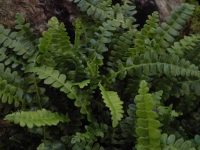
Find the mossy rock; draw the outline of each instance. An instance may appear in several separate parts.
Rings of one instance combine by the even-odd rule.
[[[44,29],[46,25],[46,21],[47,19],[44,12],[40,2],[39,0],[1,0],[0,3],[0,24],[4,24],[3,25],[8,27],[11,28],[15,25],[15,16],[17,13],[21,13],[26,19],[27,21],[31,23],[34,28],[35,29],[41,31],[39,30],[44,30]]]

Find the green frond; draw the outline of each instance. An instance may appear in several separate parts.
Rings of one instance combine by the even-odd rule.
[[[60,89],[60,91],[61,91],[67,94],[73,91],[72,86],[74,85],[71,82],[67,81],[66,80],[66,75],[62,74],[57,70],[55,70],[51,67],[44,66],[40,67],[35,67],[27,68],[27,70],[25,71],[35,73],[39,76],[40,79],[44,80],[44,83],[48,85],[50,85],[55,88]],[[71,94],[70,98],[73,99],[75,99],[76,96],[73,94]]]
[[[108,18],[113,18],[114,16],[114,14],[112,8],[110,7],[112,3],[112,1],[110,0],[100,1],[102,0],[73,0],[77,5],[80,9],[81,11],[86,12],[88,16],[92,16],[95,19],[104,20]]]
[[[113,45],[113,49],[110,49],[110,54],[108,59],[109,59],[108,63],[107,64],[110,68],[111,66],[113,70],[116,65],[116,63],[125,62],[129,55],[128,56],[128,52],[129,46],[130,48],[133,44],[134,35],[136,31],[137,30],[130,30],[128,31],[123,33],[123,34],[116,38],[114,38],[113,42],[112,40]]]
[[[147,51],[150,51],[157,50],[156,47],[156,43],[155,39],[154,39],[157,33],[156,31],[159,26],[159,17],[158,12],[154,12],[153,14],[149,16],[147,21],[146,22],[144,26],[140,31],[136,32],[135,37],[134,44],[134,48],[130,48],[129,50],[132,55],[134,56],[134,55],[139,53],[143,53]]]
[[[33,60],[37,52],[36,51],[36,47],[35,45],[36,43],[33,37],[31,31],[29,34],[29,26],[24,27],[25,25],[23,24],[21,24],[17,27],[16,25],[17,31],[12,31],[9,29],[4,28],[1,24],[0,27],[0,41],[1,49],[3,49],[4,50],[0,52],[1,59],[0,60],[2,63],[3,61],[6,66],[10,65],[13,68],[15,68],[20,65],[24,65],[24,63],[30,63],[34,61],[35,60]],[[21,56],[18,58],[16,57]]]
[[[30,23],[27,23],[25,18],[22,14],[18,13],[17,13],[15,17],[15,28],[18,32],[18,37],[19,35],[24,37],[25,38],[30,40],[35,41],[35,37],[32,30],[30,26]]]
[[[137,12],[136,7],[133,1],[129,0],[123,0],[123,4],[121,6],[121,11],[124,16],[130,19],[132,19],[128,17],[132,17],[133,22],[137,21],[136,20],[135,17],[133,17]]]
[[[37,74],[39,78],[39,79],[44,80],[44,84],[46,84],[58,89],[62,92],[66,93],[69,99],[75,100],[75,106],[79,107],[82,109],[80,110],[82,114],[87,114],[89,119],[91,119],[91,115],[90,111],[88,107],[90,104],[90,102],[87,93],[83,93],[79,92],[75,86],[77,85],[82,88],[83,87],[87,85],[89,81],[88,80],[78,83],[73,83],[69,81],[67,81],[67,78],[65,74],[61,74],[58,70],[55,70],[51,67],[44,66],[40,67],[35,67],[27,68],[26,72],[31,72]]]
[[[112,126],[115,127],[117,126],[119,122],[123,117],[123,112],[124,114],[123,107],[123,101],[121,101],[117,93],[118,92],[110,91],[106,91],[102,85],[100,84],[99,83],[99,88],[100,88],[103,100],[105,104],[109,109],[111,113],[112,119]]]
[[[169,47],[172,43],[176,41],[176,38],[180,35],[180,31],[184,28],[186,24],[192,15],[195,8],[194,5],[190,5],[190,4],[185,3],[174,9],[174,10],[167,20],[161,24],[161,27],[157,28],[157,33],[158,33],[156,37],[156,43],[157,41],[159,46],[160,44],[161,48],[165,48]]]
[[[111,37],[113,36],[113,32],[117,30],[117,28],[118,30],[121,24],[118,20],[112,19],[114,20],[108,20],[103,23],[101,27],[100,25],[99,29],[98,27],[99,33],[96,33],[98,39],[96,41],[92,40],[94,41],[91,40],[91,44],[95,46],[97,52],[103,52],[107,51],[107,47],[106,49],[105,44],[110,43],[111,41]]]
[[[64,57],[68,57],[73,56],[75,52],[73,51],[72,50],[72,45],[70,41],[70,39],[63,23],[59,23],[58,19],[56,17],[52,17],[48,22],[48,30],[42,33],[43,36],[39,39],[39,46],[38,44],[40,55],[38,59],[40,62],[42,64],[48,65],[50,64],[55,61],[54,59],[61,56]],[[46,60],[46,64],[45,64],[45,60]],[[48,60],[49,58],[50,60],[50,61]],[[51,61],[53,62],[50,62]],[[49,61],[49,64],[48,63]]]
[[[16,107],[20,105],[19,104],[23,102],[24,91],[23,90],[21,86],[22,86],[21,84],[23,83],[22,79],[19,77],[16,71],[13,72],[12,73],[10,68],[7,68],[3,65],[5,64],[0,63],[0,99],[2,103],[14,104]]]
[[[116,72],[112,73],[113,78],[114,77],[121,74],[126,74],[127,72],[131,75],[142,75],[140,74],[147,75],[159,75],[163,74],[170,77],[171,76],[178,77],[176,76],[188,77],[192,78],[193,77],[199,78],[200,76],[200,72],[197,66],[196,66],[188,61],[184,59],[180,59],[178,56],[174,55],[169,55],[165,54],[159,55],[155,53],[151,53],[147,52],[147,53],[138,56],[133,59],[128,59],[127,63],[127,67],[122,66],[118,66],[120,67],[118,72]]]
[[[64,55],[69,52],[71,51],[69,51],[72,47],[72,46],[70,42],[69,37],[66,31],[65,27],[63,23],[59,23],[58,19],[56,17],[52,17],[48,22],[48,30],[44,32],[43,31],[43,36],[44,37],[40,38],[39,47],[38,45],[40,52],[42,52],[43,53],[48,51],[51,52],[55,52],[53,53],[59,52],[63,52]]]
[[[160,122],[157,120],[158,116],[156,112],[154,111],[155,103],[154,97],[152,94],[148,93],[149,91],[149,89],[146,81],[141,81],[140,86],[138,91],[138,95],[135,97],[136,109],[136,118],[137,116],[136,124],[136,128],[137,142],[136,149],[139,150],[161,150],[160,143],[160,139],[161,135],[159,127],[160,127]]]
[[[85,126],[86,132],[82,133],[78,132],[76,132],[76,134],[72,137],[71,142],[73,145],[72,149],[75,150],[87,150],[85,149],[89,150],[92,149],[97,150],[101,148],[98,148],[102,146],[95,144],[96,141],[97,143],[98,138],[103,138],[104,136],[104,134],[108,127],[106,126],[108,125],[103,124],[99,124],[95,122],[96,123],[94,123],[89,126]]]
[[[55,112],[51,112],[51,111],[44,109],[40,109],[42,110],[32,111],[23,111],[17,112],[10,114],[6,115],[4,119],[5,120],[12,122],[16,124],[18,124],[22,127],[27,126],[29,128],[45,126],[49,126],[56,125],[60,122],[68,122],[69,120],[70,119],[66,116],[59,114]]]
[[[196,150],[195,147],[194,147],[192,142],[188,140],[186,141],[182,138],[177,139],[175,136],[176,135],[172,135],[162,134],[161,139],[161,145],[163,150]]]
[[[183,56],[188,53],[192,53],[192,51],[190,51],[196,49],[199,45],[200,39],[200,35],[189,35],[191,36],[186,36],[182,39],[179,41],[174,43],[173,46],[172,46],[166,50],[169,52],[169,53],[178,55],[179,56]]]

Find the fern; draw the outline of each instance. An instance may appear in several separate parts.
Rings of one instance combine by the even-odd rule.
[[[184,59],[179,59],[179,57],[175,55],[170,55],[164,54],[160,55],[155,53],[156,52],[151,53],[147,52],[143,54],[138,56],[137,57],[136,55],[134,59],[128,59],[127,62],[126,66],[120,65],[122,66],[118,66],[118,71],[110,73],[110,78],[108,79],[115,78],[118,76],[122,76],[125,77],[127,73],[131,75],[141,75],[141,74],[149,76],[152,75],[161,75],[163,74],[167,76],[171,76],[178,77],[176,76],[189,77],[193,78],[191,77],[199,78],[200,76],[200,72],[198,69],[198,67],[188,61]]]
[[[145,81],[141,81],[140,86],[138,93],[140,93],[135,97],[136,109],[136,118],[137,116],[136,125],[137,144],[136,146],[137,150],[144,150],[142,149],[151,150],[157,150],[161,149],[159,141],[160,141],[161,134],[159,129],[160,125],[160,123],[157,119],[158,115],[153,110],[155,106],[154,98],[153,95],[148,93],[149,91],[149,87],[148,89],[147,84]]]
[[[23,70],[26,63],[33,63],[35,58],[37,54],[36,49],[36,45],[35,47],[36,42],[35,38],[30,30],[30,24],[26,24],[21,15],[17,14],[16,17],[16,31],[13,31],[13,33],[10,29],[6,29],[2,26],[0,26],[0,43],[2,51],[0,52],[1,58],[0,62],[5,62],[3,63],[7,66],[11,65],[10,66],[13,68],[15,68],[19,66],[23,66],[21,70]]]
[[[12,73],[10,68],[6,68],[3,64],[0,63],[0,98],[3,103],[13,104],[13,102],[15,106],[19,106],[23,101],[24,92],[21,86],[22,83],[23,85],[23,80],[19,77],[16,71]]]
[[[56,59],[62,55],[65,57],[68,55],[70,56],[73,55],[72,46],[70,40],[63,23],[59,23],[57,19],[58,18],[53,17],[49,20],[48,25],[48,30],[44,32],[43,33],[43,37],[40,38],[38,47],[40,52],[39,61],[44,61],[40,63],[45,64],[44,62],[46,61],[47,64],[45,65],[50,65],[50,64],[54,65],[53,62],[55,63],[56,63],[54,59]],[[44,60],[42,60],[43,58]],[[51,60],[52,62],[50,62]]]
[[[188,140],[186,141],[182,138],[176,139],[175,135],[169,135],[169,136],[166,134],[162,134],[161,138],[161,142],[162,148],[164,150],[173,150],[171,149],[176,150],[196,150],[195,147],[194,147],[192,142]]]
[[[15,122],[13,123],[18,124],[22,127],[27,126],[29,128],[45,126],[57,125],[60,122],[67,122],[70,120],[65,116],[61,115],[57,113],[54,113],[45,109],[40,109],[42,110],[32,111],[25,111],[17,112],[10,114],[6,115],[4,119],[9,121],[11,122]]]
[[[90,103],[86,94],[87,93],[79,95],[78,91],[75,87],[75,85],[77,85],[81,87],[81,88],[88,84],[88,80],[85,81],[87,82],[77,83],[73,83],[69,81],[65,80],[67,79],[66,75],[62,74],[57,70],[55,70],[51,67],[44,66],[40,67],[32,67],[27,69],[27,73],[28,72],[36,73],[40,79],[44,80],[44,83],[58,89],[63,92],[67,94],[68,98],[75,100],[75,104],[77,107],[81,107],[81,113],[86,114],[87,114],[90,121],[91,117],[90,111],[88,107]]]
[[[115,127],[116,127],[121,119],[122,119],[124,111],[123,110],[123,103],[120,99],[116,92],[110,91],[106,91],[104,88],[100,83],[99,86],[99,87],[101,91],[102,97],[104,101],[104,102],[109,109],[111,113],[112,119],[112,126]]]
[[[65,4],[76,3],[82,12],[73,24],[75,37],[70,37],[64,24],[58,21],[57,17],[52,17],[47,24],[48,28],[38,40],[33,34],[29,24],[25,22],[24,18],[17,14],[16,27],[11,30],[0,25],[0,102],[1,116],[5,116],[5,122],[0,122],[1,126],[11,125],[7,121],[13,122],[23,127],[28,126],[28,130],[12,127],[12,130],[6,131],[6,138],[2,138],[3,131],[0,136],[0,149],[36,149],[55,149],[94,150],[112,149],[114,150],[129,149],[133,146],[140,150],[179,149],[193,149],[199,145],[192,140],[185,141],[177,140],[172,136],[161,137],[160,128],[162,123],[162,129],[189,137],[193,133],[199,132],[198,128],[186,130],[190,122],[198,122],[199,116],[194,110],[198,112],[199,83],[193,84],[200,79],[199,63],[198,59],[199,35],[186,36],[181,39],[183,29],[193,12],[195,6],[187,4],[183,4],[172,12],[166,22],[160,23],[158,13],[154,12],[148,19],[141,31],[136,23],[136,8],[132,0],[115,1],[109,0],[74,0]],[[158,92],[150,93],[146,81],[141,81],[138,95],[136,86],[142,78],[150,82],[152,90],[164,92]],[[194,114],[185,126],[184,115],[190,116]],[[66,125],[58,122],[68,122],[69,118],[63,114],[70,114],[71,122]],[[44,130],[35,127],[47,126],[56,125]],[[22,108],[14,108],[3,103],[14,104]],[[176,119],[177,113],[183,111],[183,117]],[[45,2],[52,6],[53,1]],[[173,119],[175,126],[169,124]],[[163,103],[170,106],[159,106]],[[18,111],[10,114],[14,109]],[[123,111],[128,108],[127,114]],[[37,142],[32,142],[33,137]],[[135,96],[135,104],[132,103]],[[44,141],[40,138],[44,135]],[[62,10],[68,6],[64,5]],[[107,121],[109,125],[103,124]],[[115,89],[109,91],[105,89]],[[42,143],[38,146],[38,141]]]
[[[89,150],[93,149],[97,150],[102,148],[104,148],[97,143],[98,138],[103,138],[104,136],[104,134],[108,127],[106,126],[108,125],[103,124],[93,123],[93,124],[89,126],[85,126],[86,132],[82,133],[78,132],[73,136],[71,140],[71,144],[73,144],[73,145],[72,149],[75,150]]]
[[[164,22],[160,25],[158,24],[159,22],[158,14],[155,12],[151,15],[142,29],[136,34],[135,45],[134,47],[129,49],[130,54],[134,57],[134,55],[139,53],[143,53],[146,51],[150,51],[165,52],[167,47],[168,49],[172,43],[173,44],[177,39],[180,34],[180,32],[185,26],[185,25],[191,16],[194,10],[194,6],[192,5],[187,4],[183,4],[177,8],[173,11],[169,17],[166,22]]]
[[[173,54],[175,54],[179,56],[184,56],[184,54],[191,53],[190,50],[195,49],[199,46],[200,36],[198,35],[189,35],[191,36],[186,36],[178,42],[175,42],[174,45],[167,49],[167,51]]]
[[[177,36],[180,35],[180,32],[184,27],[188,20],[191,16],[193,13],[195,7],[193,6],[195,5],[185,4],[187,3],[183,4],[174,10],[170,16],[167,20],[167,21],[161,24],[161,28],[160,26],[157,30],[158,35],[154,38],[156,38],[156,40],[161,47],[161,48],[165,48],[170,46],[171,43],[175,42]]]
[[[113,18],[114,16],[114,14],[112,8],[108,6],[111,6],[112,2],[111,0],[102,1],[98,0],[72,0],[77,4],[81,11],[82,11],[86,12],[88,16],[92,16],[95,20],[96,19],[104,20],[108,18]]]
[[[129,50],[132,55],[134,56],[136,54],[140,53],[144,53],[145,51],[149,51],[156,50],[158,49],[154,49],[156,45],[156,42],[154,38],[157,33],[156,31],[157,27],[158,29],[159,17],[157,12],[155,12],[150,16],[149,16],[148,20],[147,20],[145,25],[144,26],[140,31],[136,32],[135,37],[134,44],[134,48],[130,48]]]
[[[134,35],[136,31],[137,30],[133,29],[123,33],[123,34],[118,37],[120,38],[114,38],[112,42],[113,44],[113,49],[110,50],[109,59],[108,57],[109,61],[107,63],[108,67],[109,66],[108,70],[110,70],[112,68],[113,70],[117,69],[114,67],[116,67],[116,63],[124,63],[126,60],[129,54],[128,55],[128,50],[133,44]],[[117,34],[116,36],[118,36]]]
[[[81,49],[82,44],[80,38],[81,35],[83,31],[82,26],[81,20],[77,20],[75,23],[75,33],[76,31],[74,44],[71,43],[70,39],[63,23],[60,23],[56,17],[53,17],[49,20],[48,25],[48,30],[44,32],[42,37],[40,38],[38,48],[39,46],[39,56],[37,57],[37,61],[39,64],[48,66],[53,67],[58,67],[58,70],[64,72],[68,73],[72,80],[83,80],[79,78],[85,75],[85,67],[84,65],[86,57],[84,53],[83,53],[78,49],[83,50]],[[59,68],[65,68],[60,70]]]

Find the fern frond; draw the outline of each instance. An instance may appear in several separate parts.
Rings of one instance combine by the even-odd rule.
[[[100,84],[99,83],[99,88],[100,88],[103,100],[105,104],[109,109],[111,113],[112,119],[112,126],[115,127],[117,126],[119,122],[123,117],[123,112],[124,114],[123,107],[123,101],[121,101],[117,93],[113,91],[106,91],[104,87]]]
[[[90,104],[87,93],[84,93],[80,94],[75,86],[77,85],[81,87],[83,87],[87,85],[88,84],[88,80],[87,80],[84,82],[77,83],[73,83],[69,81],[67,81],[67,79],[66,75],[62,74],[57,70],[55,70],[51,67],[44,66],[40,67],[33,67],[27,68],[26,72],[31,72],[37,74],[39,78],[39,79],[44,80],[44,83],[58,89],[62,92],[66,93],[69,99],[75,100],[75,106],[82,108],[80,109],[81,113],[86,114],[89,116],[87,117],[91,119],[91,115],[90,111],[88,107]]]
[[[18,75],[16,71],[12,73],[10,68],[6,68],[1,62],[0,65],[0,98],[1,102],[10,104],[14,103],[14,104],[16,107],[20,105],[19,104],[23,102],[24,91],[23,90],[21,86],[22,86],[23,82],[21,78]]]
[[[187,55],[187,53],[191,53],[190,51],[198,47],[199,45],[200,39],[200,35],[189,35],[191,36],[186,36],[182,39],[179,41],[174,43],[173,46],[172,46],[166,50],[172,54],[175,54],[179,56],[184,56],[185,52]]]
[[[72,137],[71,142],[73,144],[73,148],[71,149],[76,150],[85,150],[86,148],[89,149],[93,149],[97,150],[100,149],[96,147],[99,147],[94,143],[97,142],[98,138],[103,138],[104,136],[104,134],[108,127],[106,126],[108,125],[103,124],[99,124],[95,122],[88,126],[85,126],[86,132],[82,133],[78,132],[76,132],[76,134]]]
[[[195,147],[194,147],[192,142],[188,140],[186,141],[182,138],[176,139],[175,135],[172,135],[162,134],[161,139],[161,145],[163,150],[169,150],[173,149],[174,150],[196,150]]]
[[[56,17],[52,17],[48,22],[48,30],[44,32],[43,31],[43,35],[39,40],[39,45],[38,45],[40,53],[39,59],[38,59],[42,64],[49,65],[56,60],[54,59],[61,56],[65,57],[68,56],[73,56],[74,52],[72,50],[72,45],[69,38],[68,34],[63,23],[59,23],[58,19]],[[50,58],[50,62],[49,60]],[[46,64],[45,63],[46,60]]]
[[[169,55],[165,54],[159,55],[153,52],[154,53],[150,53],[148,52],[146,53],[138,56],[133,59],[131,59],[131,58],[127,60],[127,67],[123,66],[119,66],[118,72],[114,72],[110,75],[115,78],[118,75],[123,74],[127,74],[127,72],[131,75],[142,75],[140,74],[149,75],[158,75],[163,74],[170,77],[172,76],[177,77],[177,76],[188,77],[194,77],[199,78],[200,76],[200,72],[197,66],[196,66],[188,61],[184,59],[180,59],[178,56],[174,55]]]
[[[1,24],[0,27],[0,44],[3,51],[1,51],[1,55],[5,56],[4,57],[4,59],[0,61],[4,62],[4,64],[8,66],[9,65],[14,68],[20,65],[24,66],[24,63],[30,63],[34,61],[34,57],[37,55],[35,43],[36,44],[34,39],[31,35],[31,31],[29,34],[29,26],[25,27],[27,28],[23,27],[26,25],[21,24],[20,27],[17,27],[18,31],[13,31],[12,33],[10,29],[8,29],[4,28]],[[20,56],[18,59],[17,56]],[[24,69],[23,67],[22,70]]]
[[[48,30],[44,32],[43,31],[43,36],[44,37],[40,38],[39,47],[40,52],[44,53],[48,51],[50,52],[54,52],[54,54],[58,53],[59,52],[63,52],[63,56],[64,55],[67,53],[71,53],[70,50],[72,47],[69,37],[66,31],[65,27],[63,23],[59,23],[58,19],[56,17],[52,17],[48,22]]]
[[[156,34],[156,31],[159,25],[159,19],[158,12],[154,12],[153,14],[149,16],[147,21],[146,22],[144,26],[140,31],[136,32],[134,43],[134,48],[130,48],[129,50],[132,55],[134,56],[135,54],[142,53],[146,51],[149,51],[156,50],[155,46],[156,44],[154,38]]]
[[[135,97],[136,109],[136,118],[137,116],[136,124],[136,128],[137,142],[136,149],[139,150],[144,150],[142,149],[151,150],[161,150],[160,144],[160,140],[161,134],[159,129],[160,125],[160,123],[157,119],[158,116],[156,112],[154,111],[153,110],[155,106],[154,97],[150,94],[148,93],[149,91],[146,81],[141,81],[140,86],[138,93],[139,94]]]
[[[113,45],[113,49],[110,49],[109,61],[108,60],[107,65],[113,69],[115,68],[116,64],[116,62],[125,62],[128,56],[128,52],[129,46],[130,48],[133,44],[134,35],[136,31],[137,30],[130,30],[126,32],[125,32],[117,38],[116,38],[112,41]],[[107,69],[110,70],[110,69],[111,68]]]
[[[160,44],[161,48],[165,48],[169,47],[172,43],[176,41],[176,39],[180,34],[180,32],[184,27],[189,19],[192,15],[195,8],[194,5],[192,5],[184,3],[185,4],[183,4],[175,9],[174,10],[167,20],[161,24],[161,27],[157,28],[157,33],[158,33],[156,37],[156,43],[157,41],[159,46]]]
[[[44,66],[40,67],[35,67],[27,68],[27,70],[25,71],[35,73],[39,76],[40,79],[44,80],[44,83],[48,85],[50,85],[55,88],[60,89],[60,91],[61,91],[67,94],[73,91],[72,86],[74,85],[71,82],[67,81],[66,80],[66,75],[62,74],[59,74],[61,73],[57,70],[55,70],[51,67]],[[72,94],[71,95],[71,99],[75,99],[75,97],[76,97],[74,93]]]
[[[45,126],[49,126],[56,125],[60,122],[68,122],[69,120],[70,119],[66,116],[53,112],[50,111],[45,109],[40,109],[42,110],[32,111],[25,111],[17,112],[10,114],[6,115],[4,119],[5,120],[7,120],[16,124],[18,124],[22,127],[27,126],[29,128]]]
[[[98,19],[102,21],[108,18],[113,18],[114,16],[114,14],[112,8],[110,7],[112,3],[112,1],[110,0],[100,1],[102,0],[73,0],[77,5],[80,9],[81,11],[86,12],[88,16],[92,16],[94,19]]]

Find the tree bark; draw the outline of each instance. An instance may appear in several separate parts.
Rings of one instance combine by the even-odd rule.
[[[171,11],[175,9],[175,8],[181,4],[182,0],[155,0],[155,2],[157,6],[160,13],[160,18],[163,22],[165,20],[167,16],[169,16]]]

